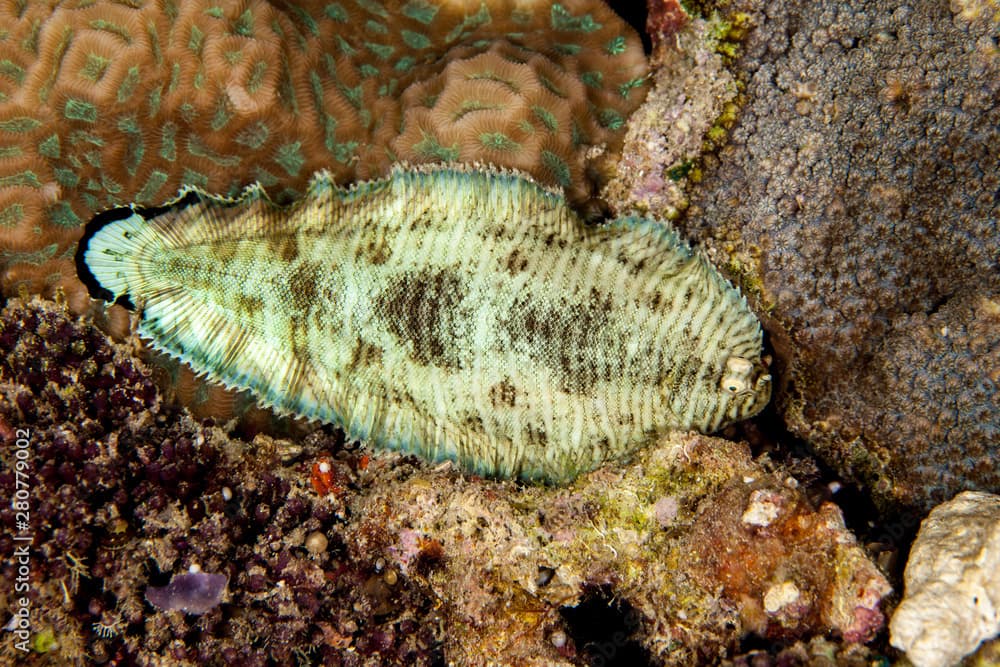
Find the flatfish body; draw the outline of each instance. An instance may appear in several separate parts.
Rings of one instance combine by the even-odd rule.
[[[172,205],[157,209],[124,208],[102,213],[103,225],[81,244],[82,260],[104,299],[126,298],[141,312],[137,331],[157,348],[179,358],[212,380],[251,391],[261,403],[278,411],[341,425],[350,436],[434,460],[452,459],[474,473],[560,482],[645,446],[663,432],[678,429],[710,432],[760,411],[769,399],[771,382],[761,361],[762,329],[741,295],[700,254],[692,251],[665,222],[626,216],[599,227],[585,226],[560,195],[517,173],[484,168],[438,167],[417,169],[397,168],[388,178],[341,189],[323,172],[314,177],[306,196],[289,207],[276,206],[256,186],[234,201],[187,189]]]

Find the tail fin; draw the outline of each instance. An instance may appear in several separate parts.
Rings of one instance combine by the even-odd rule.
[[[77,264],[81,277],[91,290],[92,296],[111,302],[135,294],[141,294],[146,281],[142,274],[136,261],[136,257],[157,257],[166,246],[165,241],[155,225],[151,225],[143,215],[131,208],[119,208],[103,212],[92,221],[94,231],[82,239],[77,254]]]

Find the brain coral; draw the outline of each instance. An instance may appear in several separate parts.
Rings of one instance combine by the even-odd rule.
[[[310,1],[290,2],[161,2],[0,2],[0,265],[0,291],[9,295],[21,286],[51,294],[61,285],[78,311],[87,301],[70,262],[81,224],[101,210],[130,201],[153,204],[170,198],[183,183],[228,194],[258,180],[276,197],[294,198],[313,172],[324,166],[343,182],[378,175],[394,160],[481,160],[526,169],[543,181],[567,187],[577,202],[588,196],[586,156],[620,146],[623,119],[641,101],[646,63],[638,37],[599,0],[567,0],[559,3],[493,0]]]
[[[1000,490],[1000,401],[1000,225],[1000,72],[995,5],[975,2],[907,3],[894,0],[818,1],[808,5],[747,2],[755,29],[738,64],[746,80],[746,101],[729,147],[721,151],[689,213],[688,230],[726,253],[734,246],[742,258],[733,264],[761,294],[785,385],[776,400],[789,426],[843,473],[871,487],[883,504],[929,507],[965,488]]]

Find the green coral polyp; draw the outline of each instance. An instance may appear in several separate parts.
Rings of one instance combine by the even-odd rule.
[[[8,227],[8,228],[16,226],[24,216],[23,205],[19,204],[13,204],[0,211],[0,227]]]
[[[465,100],[456,112],[452,114],[452,120],[459,120],[467,114],[471,112],[487,110],[500,110],[504,109],[504,105],[486,103],[476,100]]]
[[[14,81],[17,85],[21,85],[23,83],[25,75],[25,70],[20,66],[8,59],[0,60],[0,76],[4,76]]]
[[[168,179],[168,175],[162,171],[154,170],[149,176],[147,180],[136,196],[136,201],[145,204],[152,203],[160,190],[165,184]]]
[[[34,118],[21,116],[9,119],[9,120],[0,121],[0,132],[17,133],[25,133],[34,129],[40,126],[41,122]]]
[[[118,88],[117,93],[117,101],[120,103],[127,101],[134,92],[139,82],[139,68],[136,66],[131,66]]]
[[[304,164],[305,160],[301,152],[301,141],[280,146],[274,160],[280,165],[291,175],[297,174]]]
[[[625,38],[621,36],[617,36],[608,42],[605,47],[605,51],[610,55],[620,55],[625,52],[627,45]]]
[[[324,12],[325,16],[335,21],[342,23],[346,22],[348,18],[348,15],[345,9],[338,3],[329,3],[324,8]]]
[[[96,54],[88,54],[87,59],[80,71],[80,75],[90,80],[95,83],[99,81],[104,75],[111,61],[107,58]]]
[[[71,98],[66,101],[64,108],[64,113],[67,119],[94,123],[97,119],[97,109],[92,103],[74,98]]]
[[[555,154],[547,150],[543,150],[541,154],[543,164],[550,172],[556,183],[563,187],[568,187],[571,183],[571,174],[568,166],[565,161]]]
[[[553,29],[557,30],[582,32],[586,33],[593,32],[600,29],[602,25],[594,20],[590,14],[586,14],[581,16],[572,16],[562,4],[558,3],[553,3],[551,10],[551,24]]]
[[[422,49],[430,47],[432,44],[430,38],[423,34],[408,30],[403,29],[400,34],[405,44],[410,47],[416,49]]]
[[[426,25],[428,25],[434,20],[439,8],[424,0],[414,0],[405,4],[402,9],[403,15]]]
[[[124,41],[127,44],[131,44],[133,39],[131,33],[122,25],[109,21],[98,19],[90,21],[90,26],[96,30],[108,32]]]
[[[0,176],[0,186],[8,187],[19,186],[26,186],[34,188],[41,188],[42,186],[36,173],[30,170],[24,171],[4,176]]]
[[[234,21],[231,29],[233,33],[243,37],[254,38],[254,21],[253,12],[248,8]]]
[[[38,149],[40,154],[49,158],[58,158],[61,153],[61,144],[59,136],[54,134],[46,138],[46,139],[39,143]]]
[[[504,134],[499,132],[481,134],[479,138],[480,142],[483,147],[491,150],[506,151],[515,151],[521,148],[520,144]]]
[[[448,161],[457,160],[459,153],[457,146],[450,146],[446,147],[441,145],[435,136],[424,133],[421,141],[414,144],[413,148],[417,153],[426,157]]]

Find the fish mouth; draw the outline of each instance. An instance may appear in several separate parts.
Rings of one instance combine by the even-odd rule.
[[[760,412],[769,403],[772,387],[772,377],[769,372],[770,356],[754,359],[738,356],[732,356],[727,359],[723,376],[720,382],[720,389],[731,396],[738,411],[737,419],[746,419]]]
[[[752,417],[762,411],[769,401],[772,393],[772,377],[769,371],[770,357],[764,357],[755,364],[754,372],[751,377],[752,387],[741,393],[745,396],[752,395],[753,399],[749,406],[744,418]]]

